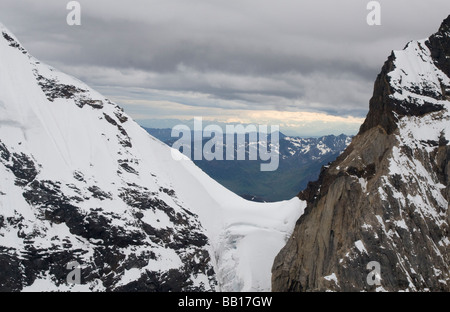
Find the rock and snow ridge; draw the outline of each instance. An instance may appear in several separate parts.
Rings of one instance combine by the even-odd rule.
[[[298,196],[308,202],[305,212],[297,223],[293,235],[277,257],[273,267],[273,289],[279,291],[313,291],[317,290],[352,291],[450,291],[450,211],[449,207],[450,189],[450,15],[442,24],[438,32],[427,39],[409,42],[403,51],[392,52],[382,69],[376,81],[368,115],[358,134],[340,157],[322,172],[318,181],[311,184]],[[372,285],[367,282],[369,271],[366,266],[373,261],[379,262],[381,268],[379,285]]]
[[[173,161],[170,148],[153,138],[116,105],[78,80],[39,62],[28,53],[10,31],[0,24],[0,291],[230,291],[270,291],[271,267],[274,257],[286,242],[306,204],[297,198],[280,203],[264,204],[249,202],[228,191],[206,175],[189,160]],[[81,265],[81,284],[67,284],[67,264],[75,260]]]

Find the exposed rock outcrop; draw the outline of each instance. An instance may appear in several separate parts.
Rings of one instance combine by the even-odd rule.
[[[277,291],[401,291],[450,291],[449,193],[450,81],[450,16],[442,24],[438,32],[426,40],[409,42],[404,50],[392,52],[377,78],[367,117],[358,134],[340,157],[329,166],[323,169],[318,181],[312,183],[298,196],[308,202],[306,211],[297,222],[295,229],[287,244],[276,257],[272,271],[272,290]],[[373,260],[381,266],[374,272]],[[378,281],[371,273],[377,273]]]

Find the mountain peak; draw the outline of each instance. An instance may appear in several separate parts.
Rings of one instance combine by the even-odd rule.
[[[439,33],[446,34],[447,37],[450,37],[450,14],[442,23],[439,29]]]
[[[27,54],[28,53],[23,47],[18,40],[5,26],[0,23],[0,40],[6,40],[9,44],[10,47],[16,48],[22,52],[23,54]]]
[[[369,112],[365,121],[360,129],[360,133],[364,133],[370,129],[379,126],[389,134],[394,132],[398,127],[397,120],[403,116],[423,116],[428,113],[442,110],[447,104],[446,102],[450,97],[450,16],[445,19],[437,33],[424,40],[415,40],[408,43],[403,50],[391,52],[375,82],[373,95],[369,103]]]
[[[377,78],[367,117],[359,133],[344,152],[329,166],[323,168],[318,181],[312,183],[298,196],[308,202],[305,212],[297,222],[294,232],[287,244],[275,259],[272,277],[274,291],[450,291],[449,235],[450,225],[450,144],[450,77],[450,42],[448,34],[450,18],[446,18],[438,33],[425,40],[411,41],[403,50],[392,52]],[[370,283],[367,270],[375,263],[382,269],[380,283]]]

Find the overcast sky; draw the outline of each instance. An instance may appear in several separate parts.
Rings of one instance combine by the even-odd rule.
[[[190,119],[196,116],[223,122],[263,123],[280,124],[282,130],[288,134],[309,135],[356,133],[366,114],[375,79],[391,50],[402,49],[409,40],[425,38],[437,31],[442,20],[450,14],[450,0],[381,0],[381,26],[369,26],[366,21],[368,1],[362,0],[143,0],[112,1],[108,0],[80,0],[82,26],[68,26],[66,22],[68,0],[0,0],[0,21],[11,30],[35,57],[82,80],[125,108],[127,112],[144,125],[152,126],[152,119]],[[171,125],[160,121],[158,126]]]

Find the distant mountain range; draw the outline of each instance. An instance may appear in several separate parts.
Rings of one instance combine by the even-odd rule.
[[[261,161],[242,160],[238,161],[216,160],[194,160],[195,164],[214,179],[230,190],[244,198],[254,201],[271,202],[289,199],[297,195],[299,190],[305,189],[309,181],[315,181],[318,177],[322,166],[334,161],[350,143],[352,137],[342,134],[338,136],[330,135],[317,138],[304,138],[287,136],[279,133],[279,169],[272,172],[261,172],[260,167]],[[143,128],[151,135],[170,146],[179,139],[171,136],[172,129]],[[236,141],[234,149],[241,148]],[[247,154],[248,152],[248,138],[246,139]],[[210,139],[203,139],[204,144]],[[192,133],[191,138],[195,137]],[[192,146],[194,142],[192,138]]]

